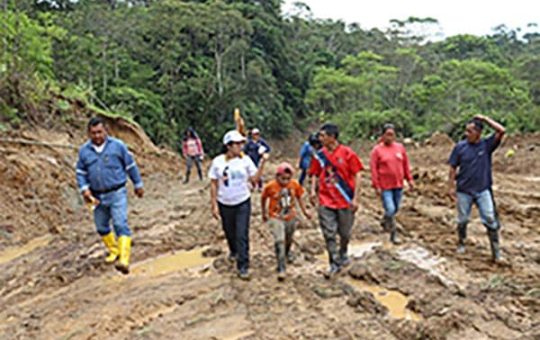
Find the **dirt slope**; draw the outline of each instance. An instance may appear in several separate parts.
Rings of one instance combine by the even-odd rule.
[[[351,249],[355,257],[352,266],[333,282],[325,281],[320,272],[327,267],[322,238],[316,223],[305,222],[296,235],[296,261],[289,269],[290,276],[284,284],[275,280],[271,235],[260,220],[259,194],[255,193],[251,232],[252,278],[250,282],[238,281],[225,257],[225,243],[220,225],[210,218],[207,181],[181,185],[176,158],[167,153],[160,155],[133,150],[143,170],[147,193],[143,201],[131,197],[130,223],[134,231],[133,273],[124,277],[102,263],[103,249],[95,233],[89,213],[77,198],[71,170],[62,164],[73,164],[76,158],[74,150],[2,145],[0,183],[13,199],[2,205],[0,256],[0,338],[129,339],[303,339],[535,339],[540,337],[540,173],[540,135],[509,138],[495,156],[495,192],[503,220],[502,242],[505,261],[497,265],[490,264],[487,237],[476,215],[471,225],[467,252],[461,256],[455,253],[454,208],[444,195],[447,170],[444,163],[452,147],[451,143],[433,141],[424,146],[409,149],[419,190],[406,196],[399,219],[404,245],[389,246],[378,222],[382,209],[369,186],[369,176],[364,176],[363,204],[357,215]],[[64,138],[75,145],[79,140],[44,133],[52,140]],[[367,163],[369,145],[360,149],[361,158]],[[516,151],[512,159],[504,157],[510,147]]]

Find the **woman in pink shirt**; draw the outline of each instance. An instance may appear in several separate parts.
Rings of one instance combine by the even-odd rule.
[[[399,244],[396,227],[395,216],[400,206],[403,190],[404,180],[408,181],[410,191],[414,189],[414,183],[411,175],[408,157],[405,149],[403,145],[395,141],[396,137],[394,125],[390,124],[385,124],[382,131],[382,136],[379,143],[372,149],[370,164],[371,171],[372,185],[382,200],[384,211],[383,226],[386,231],[390,231],[390,241],[395,244]]]
[[[190,173],[194,162],[196,166],[199,178],[199,180],[203,180],[201,168],[201,163],[204,157],[204,152],[201,141],[194,129],[190,127],[185,132],[182,144],[182,149],[183,155],[186,161],[186,175],[184,180],[184,184],[189,182]]]

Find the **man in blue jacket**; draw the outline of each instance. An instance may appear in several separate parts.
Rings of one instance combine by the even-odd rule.
[[[87,129],[90,140],[81,146],[79,152],[79,159],[76,166],[76,175],[79,189],[86,203],[91,204],[93,208],[95,224],[98,232],[109,252],[104,262],[112,264],[116,261],[116,268],[124,274],[129,273],[129,262],[131,247],[131,231],[128,226],[127,219],[127,192],[126,185],[128,175],[134,185],[136,195],[140,198],[144,196],[143,184],[138,167],[126,146],[121,140],[109,137],[103,120],[95,116],[89,121]],[[110,224],[111,219],[114,229],[114,234],[111,229]],[[115,235],[119,238],[117,242]]]

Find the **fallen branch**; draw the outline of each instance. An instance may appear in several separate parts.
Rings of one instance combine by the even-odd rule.
[[[20,139],[0,138],[0,143],[11,144],[18,144],[25,145],[40,146],[58,148],[77,149],[77,147],[71,144],[60,144],[43,142],[26,140]]]

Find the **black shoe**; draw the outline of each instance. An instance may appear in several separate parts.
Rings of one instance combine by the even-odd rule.
[[[278,281],[282,282],[285,281],[286,277],[286,273],[285,269],[278,271],[278,276],[277,274]]]
[[[396,231],[392,231],[390,237],[390,242],[394,244],[395,245],[400,245],[401,243],[401,241]]]
[[[340,267],[344,268],[345,267],[349,266],[351,263],[351,261],[349,257],[347,256],[345,256],[341,258],[340,263]]]
[[[249,281],[251,277],[250,276],[248,269],[242,269],[238,271],[238,276],[241,280],[248,281]]]
[[[291,252],[290,252],[286,255],[287,261],[289,264],[293,263],[295,259],[295,255]]]
[[[331,279],[337,275],[340,271],[340,267],[334,264],[332,264],[327,272],[324,273],[324,277],[327,279]]]
[[[235,262],[237,259],[237,254],[230,253],[227,258],[227,260],[231,262]]]

